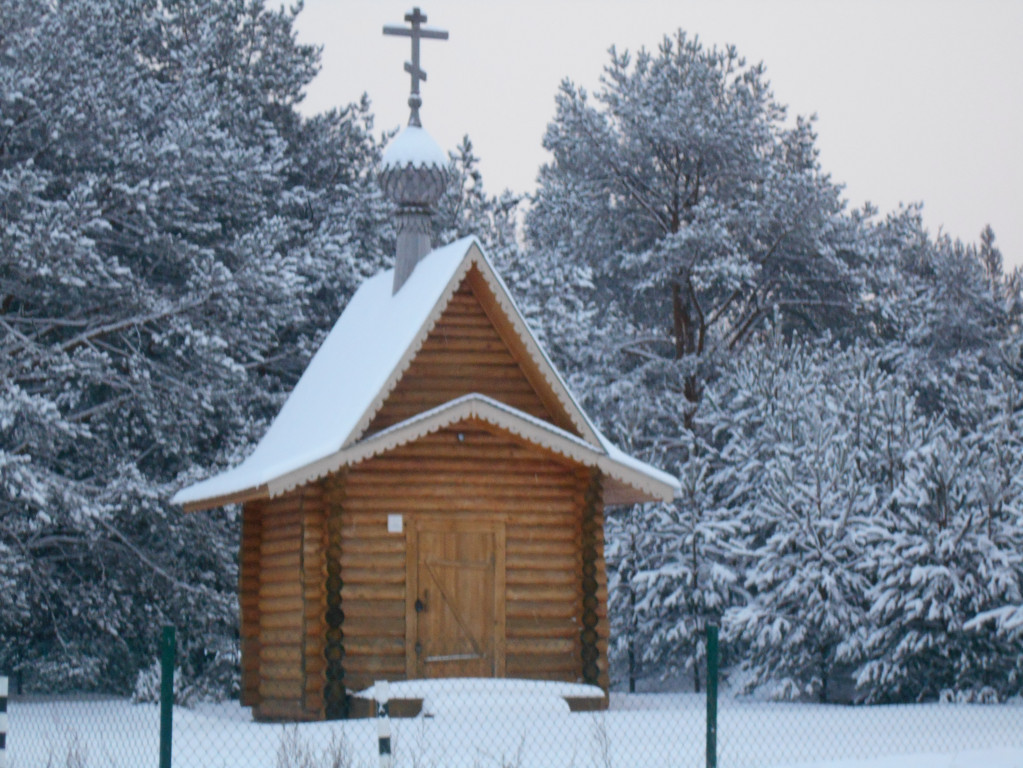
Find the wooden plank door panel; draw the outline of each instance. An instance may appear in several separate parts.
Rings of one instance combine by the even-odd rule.
[[[490,677],[503,673],[503,663],[498,663],[498,656],[503,646],[503,622],[498,622],[499,585],[503,594],[503,559],[497,551],[502,539],[493,527],[461,527],[448,525],[441,527],[417,526],[414,574],[410,573],[410,610],[406,613],[413,624],[408,668],[419,678]]]

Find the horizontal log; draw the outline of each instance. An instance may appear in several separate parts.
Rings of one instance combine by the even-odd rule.
[[[458,329],[467,327],[474,328],[489,328],[493,334],[493,327],[491,322],[485,314],[476,312],[460,312],[448,310],[443,314],[442,318],[437,324],[442,332],[448,329]],[[434,332],[439,331],[436,326]]]
[[[386,515],[381,526],[383,533],[377,536],[365,536],[363,529],[347,526],[342,528],[342,557],[353,554],[363,555],[390,554],[401,553],[404,557],[405,547],[404,537],[386,533]]]
[[[287,701],[297,701],[302,695],[304,682],[300,679],[288,680],[281,680],[274,678],[263,677],[259,682],[258,687],[259,693],[262,700],[261,708],[265,710],[276,706],[274,699],[279,700],[282,705]]]
[[[534,556],[558,558],[559,562],[563,562],[562,558],[576,558],[579,553],[579,547],[574,539],[553,539],[521,538],[509,537],[506,531],[508,557],[513,559],[520,556]]]
[[[487,423],[474,419],[468,419],[424,436],[407,447],[413,447],[421,445],[461,443],[465,441],[470,441],[481,446],[487,445],[497,447],[516,444],[501,432],[495,432],[496,428]],[[458,434],[463,435],[463,441],[458,441]]]
[[[506,653],[509,657],[518,656],[570,656],[576,653],[578,649],[578,636],[574,639],[557,637],[558,638],[507,638],[506,643]]]
[[[477,308],[482,311],[479,300],[469,284],[466,281],[453,293],[446,310],[458,307],[472,306]]]
[[[556,618],[569,619],[576,616],[581,610],[575,602],[563,602],[555,603],[526,600],[508,600],[505,607],[506,620],[536,618]]]
[[[400,617],[404,620],[406,609],[404,600],[396,601],[380,601],[348,599],[343,593],[342,609],[345,613],[346,621],[378,617]]]
[[[301,598],[304,590],[300,579],[295,579],[282,582],[265,583],[261,584],[258,594],[263,597],[270,598],[296,597]]]
[[[298,546],[294,543],[301,539],[302,533],[302,524],[291,522],[277,526],[268,526],[264,531],[261,541],[263,545],[272,542],[277,542],[282,540],[291,542],[293,546]]]
[[[516,639],[543,638],[553,638],[578,639],[580,630],[578,623],[566,618],[537,618],[525,619],[518,617],[506,618],[506,636],[509,640]]]
[[[565,502],[559,499],[518,499],[502,497],[496,498],[476,497],[468,498],[457,495],[450,496],[408,497],[396,492],[392,497],[386,498],[360,497],[357,501],[353,499],[349,505],[349,511],[372,511],[409,513],[419,511],[454,511],[510,513],[526,512],[565,513],[566,509]]]
[[[272,613],[264,612],[260,617],[260,625],[261,629],[291,629],[298,633],[302,631],[304,623],[304,617],[301,610],[291,610],[291,611]]]
[[[541,458],[523,458],[517,462],[496,464],[473,456],[460,456],[456,465],[443,459],[421,458],[415,459],[403,458],[395,452],[376,457],[370,461],[363,462],[352,469],[347,482],[393,482],[391,474],[398,472],[414,481],[421,481],[436,477],[441,481],[467,474],[475,475],[482,474],[497,478],[524,476],[559,480],[569,486],[577,482],[572,473],[558,465]]]
[[[341,593],[343,605],[346,600],[369,600],[380,601],[391,600],[405,602],[405,584],[401,584],[344,584]]]
[[[290,645],[300,646],[303,640],[303,635],[293,627],[286,626],[284,627],[260,627],[260,636],[261,646]]]
[[[297,665],[301,663],[303,654],[301,646],[295,645],[289,646],[275,645],[271,645],[260,648],[259,657],[261,661],[269,663],[287,663]]]
[[[387,637],[397,637],[404,638],[406,631],[404,616],[398,617],[364,617],[350,616],[346,614],[344,627],[345,638]]]
[[[444,323],[455,324],[462,320],[473,319],[485,321],[489,324],[492,323],[476,299],[472,298],[471,300],[459,301],[454,299],[448,303],[439,321]]]
[[[506,568],[506,582],[508,586],[522,587],[538,585],[546,585],[574,588],[579,581],[579,576],[574,569],[568,570],[546,569],[532,569],[526,570],[510,569]]]
[[[421,347],[421,352],[449,351],[462,352],[504,352],[509,355],[511,354],[507,346],[495,333],[493,337],[482,337],[470,338],[459,336],[453,336],[441,334],[430,334]]]
[[[418,490],[458,488],[477,493],[491,491],[502,492],[542,491],[549,493],[556,492],[574,507],[574,489],[571,477],[566,474],[540,473],[524,471],[516,471],[514,466],[506,467],[500,472],[467,472],[462,461],[444,465],[437,461],[438,471],[433,474],[422,472],[401,472],[400,477],[400,488],[395,489],[395,473],[364,474],[350,479],[348,493],[353,496],[385,490],[414,493]]]
[[[506,535],[509,541],[524,545],[539,542],[554,543],[552,542],[571,543],[577,547],[580,535],[576,527],[558,526],[553,525],[540,527],[533,526],[527,527],[519,525],[517,517],[511,517],[506,531]]]
[[[518,570],[530,570],[551,569],[574,572],[581,564],[581,558],[577,556],[574,550],[559,555],[527,553],[522,551],[516,547],[507,547],[506,556],[506,568],[509,573]]]
[[[446,323],[442,317],[430,335],[434,337],[452,339],[479,340],[490,340],[502,343],[500,336],[491,325],[484,323],[461,324],[457,323]]]
[[[289,551],[282,551],[272,554],[268,554],[264,553],[261,559],[261,568],[265,570],[279,568],[293,568],[297,570],[301,565],[302,561],[302,553],[298,550],[296,541],[296,547]]]
[[[479,369],[500,367],[507,370],[509,375],[522,375],[518,362],[506,348],[490,350],[477,348],[469,349],[438,348],[438,346],[423,346],[416,355],[408,371],[419,370],[431,371],[438,368],[443,374],[452,368],[459,369],[469,368],[472,376],[487,375],[487,372]]]
[[[344,644],[347,658],[352,658],[357,656],[376,655],[405,656],[405,637],[367,637],[347,638]]]
[[[531,602],[542,601],[546,602],[568,604],[576,602],[580,597],[581,592],[574,586],[515,585],[509,584],[506,589],[506,598],[508,602],[516,601]]]
[[[506,658],[506,676],[530,679],[576,681],[581,670],[581,662],[569,656],[561,657],[540,657],[529,655],[518,656],[509,654]]]
[[[405,570],[405,551],[379,554],[371,554],[350,552],[343,544],[341,553],[340,562],[342,569],[348,568],[355,569],[378,568],[382,570],[395,569]]]
[[[524,447],[517,443],[511,443],[484,445],[480,444],[470,445],[458,441],[455,435],[444,441],[434,441],[428,442],[421,440],[399,447],[388,453],[369,460],[356,467],[355,471],[372,462],[386,462],[393,459],[418,460],[422,459],[433,460],[453,460],[468,459],[474,461],[481,461],[499,466],[499,462],[523,460],[538,460],[539,452],[531,447]]]
[[[268,500],[265,505],[260,516],[260,523],[261,527],[265,527],[267,523],[278,518],[283,514],[289,513],[303,509],[308,503],[306,499],[301,495],[293,491],[273,498]]]
[[[400,567],[372,569],[346,568],[342,567],[341,575],[343,583],[352,585],[359,584],[371,584],[375,583],[388,584],[404,583],[406,574],[404,563],[400,563]]]
[[[261,519],[261,526],[265,530],[267,526],[272,525],[286,519],[293,519],[297,516],[302,517],[313,507],[319,503],[322,499],[306,497],[295,492],[291,492],[274,498],[269,501]]]
[[[260,674],[262,679],[266,681],[272,680],[279,682],[287,682],[300,681],[305,682],[301,663],[283,662],[274,662],[266,661],[261,659]]]
[[[524,484],[495,484],[489,487],[478,485],[412,485],[403,483],[388,488],[378,484],[370,486],[358,486],[349,489],[349,509],[354,510],[360,508],[368,501],[399,498],[403,502],[407,500],[449,500],[453,497],[466,497],[470,500],[488,500],[494,502],[519,502],[552,509],[570,515],[572,511],[572,500],[570,494],[560,489],[531,486]]]
[[[261,598],[258,603],[260,613],[273,614],[277,614],[303,610],[304,604],[303,600],[299,597],[289,596],[290,597],[270,598]]]
[[[297,566],[276,568],[270,567],[264,567],[260,574],[260,584],[300,583],[301,572]]]

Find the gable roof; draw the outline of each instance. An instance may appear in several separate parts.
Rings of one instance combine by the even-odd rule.
[[[238,466],[177,492],[171,501],[194,510],[283,492],[282,478],[307,476],[308,469],[340,454],[342,450],[356,443],[397,383],[471,267],[478,269],[527,351],[584,443],[620,464],[634,464],[633,469],[679,487],[675,479],[618,451],[591,423],[528,328],[502,280],[494,270],[475,238],[469,237],[437,249],[424,257],[399,291],[392,295],[393,269],[382,272],[363,282],[315,355],[269,429],[249,457]],[[319,475],[311,475],[287,487],[291,487]],[[521,418],[533,418],[516,411]]]

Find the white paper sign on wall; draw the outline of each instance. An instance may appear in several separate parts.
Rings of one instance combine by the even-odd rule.
[[[387,528],[389,533],[401,533],[403,530],[403,518],[402,514],[388,514],[387,519]]]

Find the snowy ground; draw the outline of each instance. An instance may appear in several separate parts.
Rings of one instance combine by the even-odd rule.
[[[705,698],[694,694],[614,694],[608,712],[570,713],[561,696],[581,693],[553,685],[494,686],[494,681],[448,681],[407,689],[392,684],[392,696],[422,695],[427,716],[392,721],[397,768],[504,768],[542,766],[581,768],[682,767],[704,768]],[[926,705],[872,708],[747,702],[739,698],[720,702],[718,741],[720,768],[791,766],[804,768],[1023,768],[1023,705]],[[173,765],[177,768],[368,768],[377,766],[377,723],[371,720],[285,726],[252,723],[248,711],[233,704],[205,704],[174,711]],[[12,701],[9,714],[8,768],[68,768],[157,766],[159,715],[156,705],[134,705],[118,699]]]

